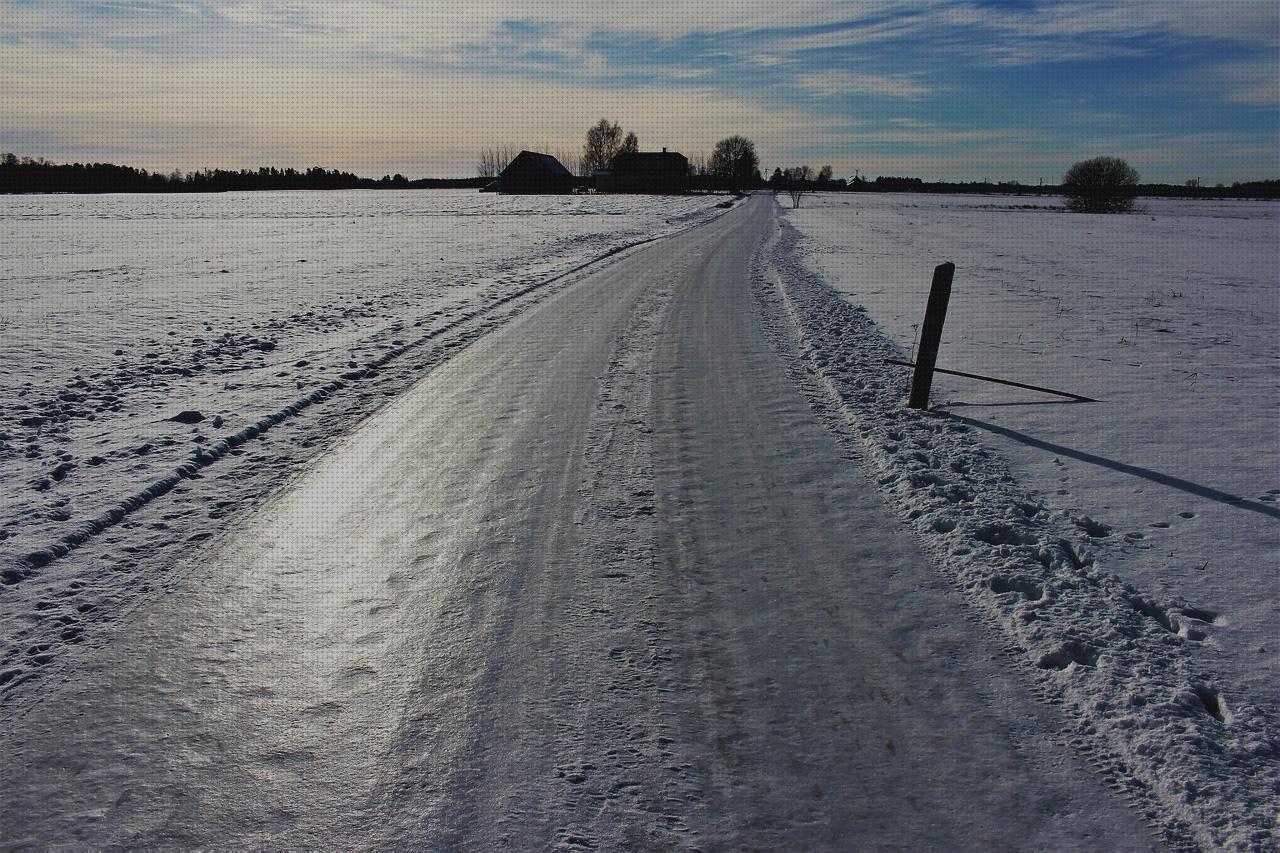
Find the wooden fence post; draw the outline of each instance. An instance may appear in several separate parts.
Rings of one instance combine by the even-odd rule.
[[[930,391],[950,295],[955,267],[953,263],[947,262],[936,267],[934,273],[919,344],[916,355],[910,395],[908,403],[909,407],[917,409],[927,409]]]

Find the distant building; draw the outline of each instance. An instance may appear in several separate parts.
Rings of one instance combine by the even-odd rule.
[[[554,157],[546,154],[523,150],[512,160],[495,181],[481,190],[488,192],[500,192],[506,194],[556,194],[573,192],[576,182],[576,177]]]
[[[602,192],[664,194],[683,194],[689,191],[689,168],[687,158],[677,152],[668,152],[665,148],[660,152],[623,152],[614,156],[608,169],[595,172],[597,189]]]

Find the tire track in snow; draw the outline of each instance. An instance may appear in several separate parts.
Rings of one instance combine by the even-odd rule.
[[[562,732],[579,759],[557,768],[567,813],[574,816],[560,827],[555,850],[692,849],[698,837],[686,811],[699,809],[702,795],[691,768],[680,761],[676,745],[678,726],[667,698],[691,689],[671,667],[678,650],[659,566],[659,522],[656,516],[652,426],[652,376],[656,339],[671,306],[674,274],[639,300],[629,328],[621,337],[600,388],[599,400],[585,439],[579,521],[589,562],[597,569],[581,578],[575,633],[593,635],[609,660],[608,685],[594,697],[594,711],[584,719],[564,722]]]
[[[660,585],[646,582],[645,526],[651,523],[643,432],[629,421],[632,391],[643,404],[647,331],[628,333],[661,303],[636,304],[668,280],[685,252],[696,253],[734,228],[732,222],[595,270],[468,348],[363,424],[204,552],[188,556],[171,589],[140,604],[92,653],[68,658],[67,678],[3,710],[11,731],[3,746],[9,807],[0,818],[0,835],[36,844],[436,849],[577,846],[588,831],[603,844],[627,825],[641,838],[675,838],[680,811],[654,793],[681,790],[671,779],[654,713],[666,685],[661,605],[643,602]],[[600,577],[605,557],[635,569],[632,590]],[[74,786],[46,770],[70,761],[78,767]]]
[[[220,441],[195,451],[191,461],[175,468],[129,497],[45,547],[28,553],[0,571],[0,584],[11,586],[22,582],[53,561],[62,558],[95,536],[118,523],[131,513],[169,492],[174,486],[225,457],[228,452],[265,433],[275,426],[348,387],[351,383],[376,376],[378,371],[392,361],[475,320],[482,320],[505,306],[630,249],[683,233],[678,231],[662,237],[648,238],[615,248],[553,277],[517,290],[476,309],[463,313],[460,317],[409,342],[389,349],[360,368],[345,372],[316,390]],[[487,331],[519,312],[513,313],[479,328],[479,334]]]
[[[410,385],[458,354],[469,345],[573,282],[579,275],[599,268],[649,244],[674,238],[720,219],[725,210],[672,232],[619,245],[557,274],[469,310],[411,340],[383,351],[379,356],[324,383],[320,388],[261,418],[233,434],[194,451],[190,460],[175,467],[45,546],[17,556],[9,555],[0,567],[0,594],[38,578],[55,564],[120,525],[186,483],[200,480],[229,456],[241,455],[249,443],[266,437],[317,406],[335,403],[367,386],[375,387],[350,403],[362,418],[370,415],[407,386],[401,377],[388,377],[389,370],[399,367]],[[86,583],[77,577],[58,593],[47,593],[35,604],[34,625],[14,631],[8,647],[0,655],[0,705],[14,700],[17,688],[49,672],[62,649],[85,642],[87,628],[110,617],[100,602],[75,602],[85,593]],[[434,344],[428,356],[416,365],[402,365],[404,358]],[[197,532],[187,540],[193,544],[212,538],[209,532]],[[339,427],[354,426],[346,417],[338,419]],[[290,460],[290,464],[303,463],[314,454],[305,454],[302,459]],[[339,437],[336,433],[324,437],[325,442]],[[370,398],[377,402],[372,408],[364,402]]]

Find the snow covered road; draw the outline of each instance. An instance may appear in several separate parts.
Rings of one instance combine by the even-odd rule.
[[[171,580],[172,589],[118,620],[103,643],[82,647],[37,699],[8,709],[0,755],[0,839],[7,845],[508,849],[1145,849],[1157,846],[1142,823],[1060,739],[1058,711],[1035,700],[841,444],[821,424],[764,330],[751,286],[759,251],[774,227],[775,203],[759,197],[709,224],[618,257],[478,339],[360,427]]]

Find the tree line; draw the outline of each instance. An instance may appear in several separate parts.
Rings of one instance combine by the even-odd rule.
[[[268,190],[310,190],[456,188],[478,187],[482,182],[472,179],[430,179],[410,180],[399,174],[372,179],[337,170],[329,170],[316,166],[301,171],[291,168],[262,167],[256,170],[244,169],[235,171],[220,169],[166,173],[108,163],[90,163],[56,164],[41,158],[18,157],[10,152],[0,157],[0,193],[211,192]]]
[[[399,174],[372,179],[316,166],[303,170],[264,167],[254,170],[205,169],[200,171],[163,173],[109,163],[63,164],[6,153],[0,157],[0,193],[208,192],[274,190],[480,188],[491,178],[483,173],[474,178],[410,180]],[[758,157],[750,140],[734,135],[718,142],[712,153],[689,156],[690,189],[704,191],[757,189],[764,186],[777,190],[872,192],[907,192],[965,194],[1064,195],[1064,185],[1045,185],[984,181],[959,182],[927,181],[912,177],[881,176],[871,180],[858,175],[848,179],[834,179],[830,165],[815,172],[808,166],[777,168],[767,183],[760,177]],[[1194,180],[1181,184],[1134,183],[1123,191],[1130,197],[1235,198],[1280,199],[1280,179],[1205,186]],[[557,159],[582,176],[586,150],[556,153]],[[495,176],[518,151],[491,148]],[[610,152],[613,132],[602,135],[595,162]],[[640,144],[634,133],[618,134],[617,147]]]
[[[1208,188],[1195,179],[1182,185],[1141,184],[1137,172],[1116,157],[1098,157],[1072,165],[1059,185],[1026,185],[1015,181],[927,182],[920,178],[884,176],[869,180],[856,173],[851,179],[836,178],[830,163],[815,171],[810,165],[776,168],[767,182],[762,178],[754,143],[739,134],[718,141],[710,155],[696,154],[688,157],[691,190],[749,190],[764,187],[789,193],[794,207],[798,207],[804,194],[817,191],[1031,194],[1063,195],[1070,209],[1088,212],[1121,212],[1132,209],[1135,196],[1210,198],[1280,198],[1280,181],[1258,181]],[[556,156],[559,160],[581,177],[588,177],[597,169],[607,169],[616,153],[639,150],[639,139],[633,131],[624,135],[620,124],[603,117],[588,129],[582,150]],[[497,175],[517,152],[511,149],[497,149],[507,155],[494,157],[494,149],[481,156],[481,174]]]
[[[718,141],[710,154],[695,154],[687,157],[692,189],[755,189],[763,184],[754,144],[744,136],[734,135]],[[555,157],[562,165],[581,178],[587,179],[597,170],[608,169],[617,153],[640,152],[640,140],[634,131],[625,132],[619,123],[602,118],[587,129],[581,150],[563,149],[545,152]],[[481,178],[496,178],[519,153],[520,149],[513,146],[486,147],[477,154],[476,173]]]
[[[947,194],[1064,195],[1064,184],[1028,184],[1015,181],[926,181],[918,177],[883,176],[872,179],[856,176],[845,181],[838,181],[825,189],[853,192],[907,192]],[[1263,199],[1280,198],[1280,180],[1274,179],[1208,186],[1189,184],[1137,183],[1134,194],[1138,197],[1202,198],[1254,198]]]
[[[799,208],[803,195],[816,190],[831,191],[844,189],[848,186],[845,180],[835,180],[833,166],[826,165],[816,172],[808,164],[796,167],[776,168],[768,181],[768,185],[775,193],[784,189],[791,198],[793,208]]]

